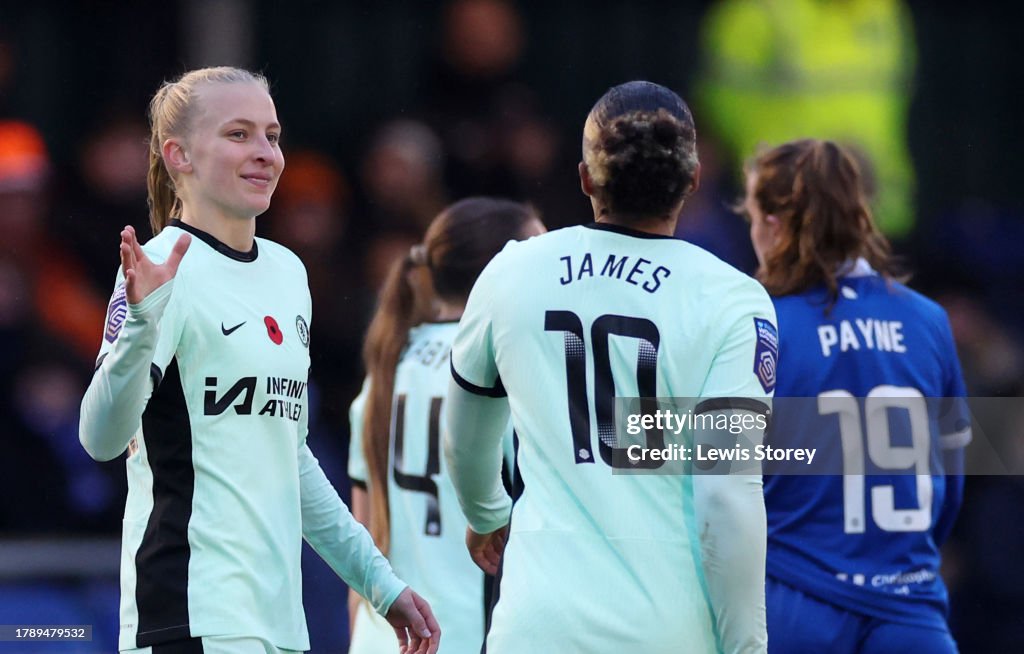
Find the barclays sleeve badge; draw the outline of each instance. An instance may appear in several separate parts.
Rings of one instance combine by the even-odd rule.
[[[754,358],[754,372],[759,382],[766,393],[774,390],[776,383],[776,373],[778,357],[778,333],[776,328],[770,321],[759,318],[754,318],[756,334],[756,346]]]
[[[115,342],[124,324],[127,314],[127,308],[125,284],[124,281],[116,287],[112,296],[108,307],[104,337],[110,344]]]

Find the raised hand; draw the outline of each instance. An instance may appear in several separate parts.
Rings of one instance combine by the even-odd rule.
[[[428,603],[407,586],[393,603],[385,618],[394,629],[399,642],[399,654],[436,654],[440,639],[440,628]]]
[[[480,534],[467,527],[466,538],[466,544],[472,559],[486,574],[495,575],[504,549],[508,533],[508,525],[487,534]]]
[[[125,278],[127,301],[131,304],[138,304],[154,290],[175,276],[179,265],[191,242],[191,236],[187,234],[180,236],[165,262],[159,265],[153,264],[143,251],[138,241],[133,227],[127,226],[121,231],[120,259]]]

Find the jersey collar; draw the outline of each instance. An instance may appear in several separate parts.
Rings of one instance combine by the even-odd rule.
[[[178,219],[172,219],[167,226],[173,226],[188,232],[204,241],[218,252],[234,260],[242,262],[252,262],[256,260],[258,255],[258,250],[256,241],[254,239],[252,250],[245,252],[234,249],[220,241],[210,234]]]
[[[603,231],[607,231],[634,237],[648,239],[663,239],[674,240],[674,237],[670,236],[652,233],[634,229],[615,224],[594,222],[584,225],[584,227]]]
[[[844,262],[837,271],[837,277],[842,277],[855,278],[876,275],[877,273],[864,257],[859,257],[854,260],[851,259]]]

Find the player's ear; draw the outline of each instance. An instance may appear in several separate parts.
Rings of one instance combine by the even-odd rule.
[[[578,165],[578,169],[580,178],[582,192],[589,197],[592,196],[594,191],[593,184],[590,174],[585,162],[581,161]]]
[[[192,172],[192,167],[189,155],[180,139],[176,138],[172,138],[165,140],[162,146],[162,153],[165,163],[169,169],[181,173],[188,173]]]
[[[699,161],[694,171],[693,180],[691,186],[685,195],[690,196],[697,192],[700,187],[701,175],[701,166]]]

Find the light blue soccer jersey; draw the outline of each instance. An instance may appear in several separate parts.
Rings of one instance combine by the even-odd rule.
[[[757,327],[774,334],[774,311],[762,286],[708,253],[686,242],[600,223],[554,231],[527,241],[510,243],[487,267],[472,291],[452,353],[452,374],[462,388],[478,394],[507,397],[518,438],[517,465],[523,490],[514,506],[487,646],[494,652],[579,651],[714,652],[716,648],[712,612],[706,592],[693,505],[692,476],[612,474],[614,397],[768,398],[774,383],[774,365],[757,366],[765,342]]]
[[[484,575],[471,559],[465,544],[466,520],[459,507],[440,447],[445,421],[445,403],[450,377],[449,358],[458,323],[426,323],[412,329],[396,370],[387,481],[390,518],[390,549],[388,557],[396,573],[428,601],[443,631],[441,653],[479,653],[484,633]],[[369,478],[363,448],[363,416],[371,382],[367,380],[350,410],[352,440],[350,445],[349,474],[353,482],[365,486]],[[395,633],[373,628],[371,614],[365,611],[357,614],[352,652],[370,654],[395,647]],[[359,633],[361,629],[380,632],[378,643]],[[511,425],[505,441],[510,451],[512,443]]]
[[[840,297],[828,313],[825,287],[775,299],[781,341],[775,411],[767,441],[774,447],[816,447],[822,460],[834,456],[848,476],[765,476],[765,495],[768,520],[768,574],[801,591],[857,613],[907,624],[944,627],[948,595],[939,573],[939,547],[948,534],[958,510],[963,481],[958,471],[946,474],[931,467],[934,451],[960,449],[970,440],[970,423],[961,403],[926,398],[961,398],[966,394],[946,313],[935,303],[900,284],[885,281],[861,262],[858,275],[840,278]]]
[[[368,534],[347,512],[306,445],[311,304],[303,265],[288,249],[259,238],[247,253],[232,250],[206,233],[175,221],[142,248],[156,263],[165,259],[182,232],[190,231],[194,237],[174,279],[155,291],[137,306],[126,306],[121,276],[111,302],[97,370],[82,406],[82,442],[97,458],[112,458],[127,448],[128,497],[125,511],[122,548],[120,649],[131,649],[199,636],[245,636],[262,638],[285,650],[306,650],[309,646],[301,598],[300,560],[302,535],[352,586],[369,595],[378,609],[386,609],[404,587],[372,545]]]

